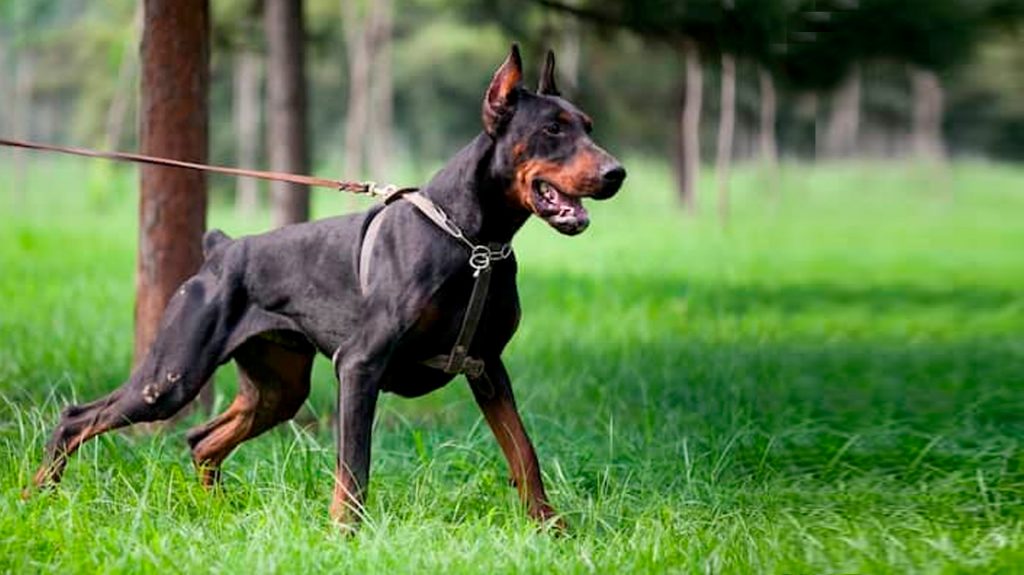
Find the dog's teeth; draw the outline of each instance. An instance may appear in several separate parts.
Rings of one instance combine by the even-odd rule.
[[[542,186],[542,191],[545,198],[550,201],[555,201],[557,197],[554,188],[545,182]]]
[[[537,189],[544,201],[550,204],[558,204],[559,202],[560,192],[552,185],[547,182],[541,181],[538,186]]]

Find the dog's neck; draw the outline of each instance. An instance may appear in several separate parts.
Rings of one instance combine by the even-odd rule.
[[[450,160],[428,183],[421,192],[440,206],[463,232],[475,243],[508,243],[529,217],[530,212],[511,202],[507,192],[511,184],[511,180],[496,176],[492,167],[495,144],[491,137],[482,132]]]

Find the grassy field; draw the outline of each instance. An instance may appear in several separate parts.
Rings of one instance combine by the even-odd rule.
[[[334,452],[326,422],[335,388],[326,360],[317,364],[313,394],[300,419],[241,447],[225,464],[225,490],[204,493],[190,466],[182,425],[161,435],[111,434],[89,444],[71,464],[62,490],[26,501],[20,499],[61,405],[112,390],[125,377],[130,361],[135,229],[132,176],[79,162],[36,164],[19,199],[0,170],[0,510],[0,572],[439,573],[759,573],[1024,572],[1024,169],[982,164],[957,164],[950,174],[897,165],[786,166],[776,196],[766,192],[755,170],[739,170],[732,223],[723,231],[714,221],[710,194],[696,219],[681,216],[662,165],[636,160],[621,196],[592,209],[593,225],[584,236],[568,239],[533,221],[516,240],[525,318],[505,357],[554,502],[573,526],[568,538],[539,532],[522,516],[498,449],[462,380],[424,399],[383,398],[377,417],[368,521],[354,538],[341,538],[326,516]],[[265,228],[267,218],[243,222],[220,204],[211,211],[210,225],[238,233]],[[233,397],[233,370],[223,369],[216,382],[219,408]],[[353,205],[324,192],[315,209],[320,217]]]

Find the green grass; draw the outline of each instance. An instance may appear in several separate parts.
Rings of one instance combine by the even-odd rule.
[[[617,573],[621,572],[788,573],[1024,572],[1024,170],[978,163],[955,165],[948,176],[923,168],[881,164],[783,168],[777,198],[767,193],[755,169],[741,169],[734,180],[734,217],[725,231],[714,222],[712,197],[703,197],[700,218],[683,217],[669,188],[670,176],[660,164],[635,160],[620,198],[592,207],[593,227],[572,240],[532,221],[516,240],[525,319],[506,356],[528,429],[536,442],[553,502],[574,527],[569,538],[538,532],[520,511],[499,452],[462,381],[422,399],[383,398],[375,427],[369,519],[354,538],[342,538],[326,518],[334,449],[323,423],[331,408],[334,386],[325,361],[315,369],[314,391],[301,419],[245,445],[225,463],[225,489],[207,494],[194,480],[183,438],[185,425],[158,436],[113,433],[87,445],[71,463],[62,490],[25,501],[20,499],[61,405],[105,393],[125,378],[130,362],[135,229],[132,175],[77,162],[35,165],[20,199],[0,180],[0,572],[214,572]],[[209,223],[233,233],[260,230],[268,218],[242,222],[223,205],[214,205]],[[219,407],[231,400],[235,375],[225,368],[217,379]],[[319,194],[315,213],[326,216],[353,204]]]

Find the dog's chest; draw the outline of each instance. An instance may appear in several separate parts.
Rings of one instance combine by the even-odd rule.
[[[403,340],[402,355],[421,360],[437,355],[450,353],[464,327],[464,322],[470,302],[473,285],[473,278],[468,273],[448,282],[423,303],[411,329]],[[497,356],[512,336],[518,324],[520,311],[514,275],[495,271],[491,280],[480,319],[470,343],[470,356]]]

